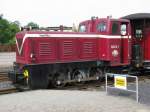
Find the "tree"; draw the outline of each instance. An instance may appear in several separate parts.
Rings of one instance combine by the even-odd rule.
[[[16,20],[17,21],[12,22],[15,24],[19,27],[21,26],[20,22]]]
[[[10,38],[10,33],[9,26],[9,22],[5,19],[0,19],[0,43],[7,43]]]
[[[27,27],[38,28],[39,28],[39,25],[33,22],[29,22],[27,25]]]
[[[2,19],[3,18],[3,14],[0,14],[0,19]]]
[[[13,22],[9,22],[9,21],[3,18],[1,18],[0,21],[0,44],[2,44],[11,43],[12,41],[13,39],[14,41],[15,35],[16,33],[20,31],[19,26]]]
[[[10,33],[10,37],[12,38],[10,38],[8,43],[11,44],[15,43],[15,37],[16,33],[20,31],[20,23],[18,21],[16,24],[16,20],[15,22],[10,23],[9,27]]]

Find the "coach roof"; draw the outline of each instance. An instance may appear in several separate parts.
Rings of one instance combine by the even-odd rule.
[[[150,19],[150,13],[134,13],[136,14],[131,14],[120,18],[133,20],[136,19]]]

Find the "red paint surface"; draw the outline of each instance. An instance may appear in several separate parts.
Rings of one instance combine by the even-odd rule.
[[[130,50],[129,39],[127,38],[115,38],[115,35],[112,35],[114,36],[113,40],[112,38],[104,38],[103,35],[108,36],[112,36],[111,34],[111,21],[108,19],[100,19],[94,22],[92,21],[86,21],[80,24],[85,24],[89,25],[88,31],[84,33],[66,32],[55,32],[37,31],[21,32],[16,35],[16,39],[23,39],[25,34],[54,34],[71,35],[69,34],[74,35],[73,37],[65,37],[65,36],[60,38],[54,37],[34,37],[30,38],[30,37],[26,39],[23,45],[23,49],[22,50],[23,52],[20,56],[17,50],[16,53],[16,61],[17,63],[26,64],[39,64],[60,63],[69,63],[73,62],[94,61],[105,61],[110,62],[111,66],[128,65],[130,62]],[[107,23],[107,27],[106,32],[101,33],[96,31],[96,25],[98,23],[102,21],[104,21]],[[101,37],[86,37],[86,35],[91,35],[94,34],[100,34],[103,36]],[[118,54],[115,56],[113,56],[112,53],[115,50]],[[75,34],[76,35],[82,35],[82,37],[75,37]],[[31,54],[35,54],[33,58],[31,58]],[[117,20],[121,23],[122,20]],[[95,25],[95,27],[91,25],[91,24]],[[116,36],[120,36],[120,34],[116,35]],[[126,22],[129,22],[127,21],[123,20]]]

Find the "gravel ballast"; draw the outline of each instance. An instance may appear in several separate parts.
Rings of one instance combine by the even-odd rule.
[[[12,65],[16,58],[15,52],[7,52],[9,53],[5,52],[1,52],[0,55],[0,65],[6,65],[4,66],[8,65]]]
[[[76,91],[58,90],[38,90],[34,91],[30,91],[21,93],[17,93],[5,95],[1,95],[0,98],[0,112],[150,112],[150,108],[147,106],[142,104],[136,103],[136,101],[132,99],[124,97],[116,96],[112,96],[108,95],[107,96],[105,92],[95,91]]]
[[[12,70],[13,62],[15,62],[16,58],[16,56],[15,52],[1,52],[0,55],[0,72],[4,72],[7,71]]]

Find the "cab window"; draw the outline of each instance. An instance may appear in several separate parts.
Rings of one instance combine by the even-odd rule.
[[[86,32],[87,28],[86,30],[86,25],[80,25],[79,28],[79,32]]]
[[[120,31],[121,35],[127,35],[127,25],[125,24],[121,24],[121,28]]]
[[[112,33],[113,35],[118,34],[119,34],[119,26],[118,22],[113,22],[112,25]]]
[[[106,23],[104,22],[102,22],[98,24],[97,27],[97,31],[100,32],[106,32]]]

